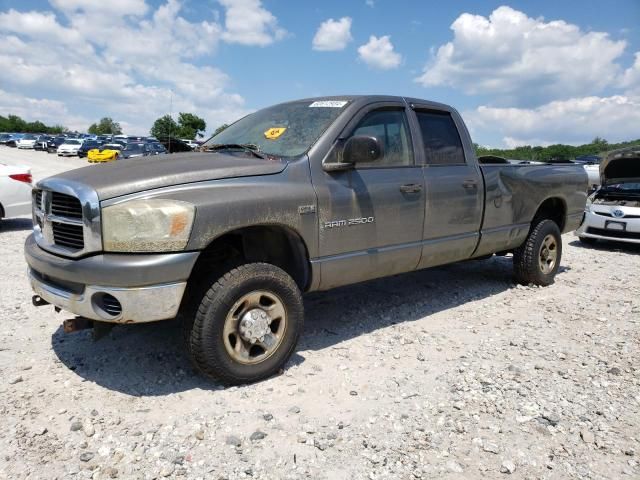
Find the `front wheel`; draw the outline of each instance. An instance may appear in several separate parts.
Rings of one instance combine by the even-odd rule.
[[[208,377],[220,380],[227,384],[238,384],[249,383],[269,377],[282,369],[294,350],[302,328],[304,315],[302,297],[297,285],[287,273],[275,266],[263,263],[254,263],[240,266],[231,270],[215,281],[203,297],[193,320],[186,333],[189,353],[193,362],[201,373]]]
[[[542,220],[533,227],[523,245],[514,251],[513,263],[514,267],[514,275],[516,282],[526,285],[531,284],[545,286],[552,284],[560,265],[562,250],[562,242],[560,230],[555,222],[551,220]]]

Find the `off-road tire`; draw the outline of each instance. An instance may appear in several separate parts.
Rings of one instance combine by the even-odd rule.
[[[555,276],[560,265],[562,254],[562,242],[561,233],[556,223],[551,220],[546,219],[540,221],[534,225],[523,244],[514,251],[513,261],[514,273],[514,279],[517,283],[525,285],[532,284],[542,286],[547,286],[553,284]],[[557,259],[553,268],[549,273],[544,273],[541,268],[539,262],[539,258],[543,241],[549,234],[555,238],[557,246]]]
[[[580,242],[586,245],[593,245],[597,244],[598,240],[596,238],[580,236],[578,238]]]
[[[303,326],[304,311],[301,293],[293,279],[281,269],[273,265],[264,263],[252,263],[235,267],[216,279],[201,299],[197,310],[190,325],[185,323],[189,345],[188,351],[194,365],[205,376],[232,385],[251,383],[272,376],[282,369],[294,351]],[[236,301],[244,295],[255,290],[267,291],[280,297],[286,311],[286,327],[281,343],[271,356],[256,364],[243,364],[233,359],[226,350],[223,337],[223,331],[227,315]]]

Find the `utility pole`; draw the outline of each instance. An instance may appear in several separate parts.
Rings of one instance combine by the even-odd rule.
[[[169,148],[169,153],[172,153],[171,132],[172,109],[172,89],[170,89],[170,111],[169,134],[169,140],[168,144]]]

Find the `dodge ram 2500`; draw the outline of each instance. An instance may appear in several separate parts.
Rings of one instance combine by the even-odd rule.
[[[257,381],[280,370],[295,348],[303,323],[302,292],[316,291],[463,260],[512,253],[516,282],[551,285],[561,262],[563,232],[576,230],[584,214],[588,178],[581,165],[540,165],[479,164],[468,132],[458,112],[447,105],[411,98],[387,96],[344,96],[294,101],[266,108],[244,117],[208,140],[198,152],[125,160],[71,171],[40,181],[33,192],[34,232],[26,239],[25,252],[36,305],[50,304],[97,324],[149,322],[182,317],[188,354],[202,374],[233,384]]]

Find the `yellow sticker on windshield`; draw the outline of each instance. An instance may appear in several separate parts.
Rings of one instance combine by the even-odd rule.
[[[271,128],[264,132],[265,139],[274,140],[278,138],[286,131],[286,127],[278,127],[274,128]]]

